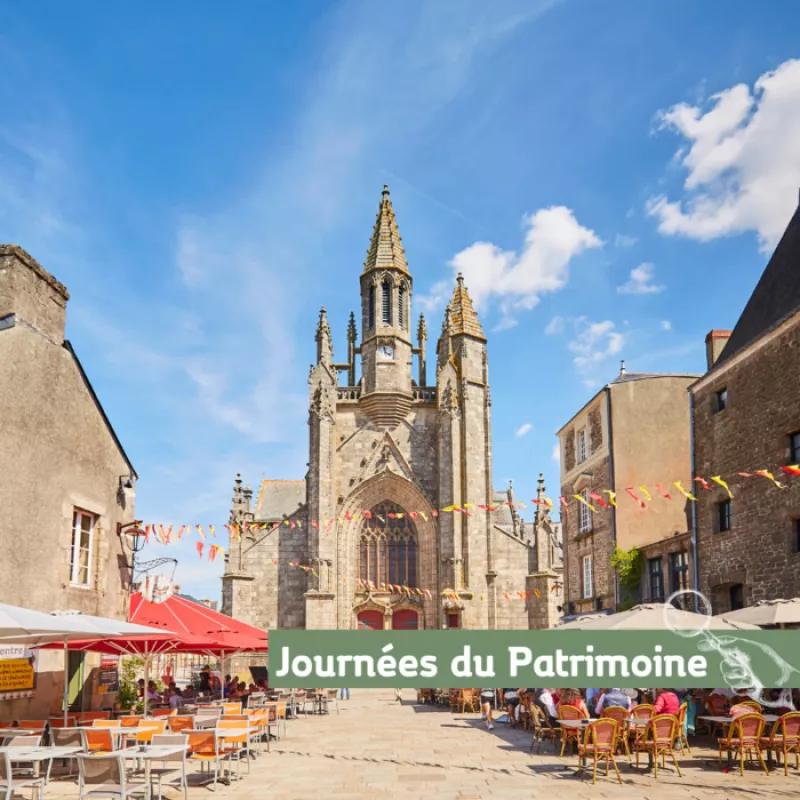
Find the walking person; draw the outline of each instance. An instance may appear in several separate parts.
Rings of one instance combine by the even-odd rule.
[[[346,694],[346,699],[349,700],[350,698],[350,689],[341,688],[340,691],[340,695],[339,699],[344,700],[345,698],[345,692]]]
[[[399,702],[402,702],[402,689],[395,689],[394,691],[395,695],[395,699]]]
[[[480,698],[482,718],[486,720],[487,729],[492,731],[494,727],[492,717],[492,711],[494,706],[496,695],[496,689],[485,689],[481,689]]]

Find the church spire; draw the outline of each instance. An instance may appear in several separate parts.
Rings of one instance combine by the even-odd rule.
[[[364,273],[374,270],[393,267],[408,274],[408,265],[397,226],[389,192],[388,186],[384,185],[378,212],[364,266]]]
[[[326,310],[322,306],[319,317],[319,321],[315,338],[317,343],[317,363],[332,364],[333,358],[333,348],[330,328],[327,319]]]
[[[465,285],[463,275],[459,273],[457,279],[457,284],[448,308],[449,313],[447,323],[450,336],[465,334],[484,341],[486,340],[481,324]]]

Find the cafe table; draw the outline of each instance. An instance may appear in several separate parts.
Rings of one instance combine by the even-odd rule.
[[[145,746],[133,746],[114,751],[110,753],[92,754],[91,758],[117,758],[121,757],[127,760],[140,761],[144,763],[144,786],[148,800],[152,797],[151,774],[152,761],[162,761],[169,757],[188,750],[188,745],[147,745]]]
[[[0,748],[0,753],[9,753],[12,763],[30,763],[36,765],[37,770],[40,763],[59,758],[65,758],[83,752],[83,748],[79,746],[48,746],[26,747],[5,746]],[[45,779],[46,784],[49,778],[49,767]]]

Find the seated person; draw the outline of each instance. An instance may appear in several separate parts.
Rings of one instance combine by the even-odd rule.
[[[196,699],[197,695],[194,689],[190,685],[183,689],[181,693],[184,701],[187,701]]]
[[[584,718],[588,718],[589,714],[587,706],[579,690],[572,688],[562,690],[558,708],[569,706],[576,708]]]
[[[543,713],[546,719],[551,726],[555,726],[558,722],[557,713],[551,689],[538,689],[534,694],[534,703],[539,710]]]
[[[631,706],[631,700],[627,693],[621,689],[613,688],[606,691],[602,694],[597,702],[595,709],[595,713],[599,718],[604,708],[618,706],[630,711]]]
[[[604,690],[600,688],[587,688],[585,691],[585,698],[586,706],[593,715],[596,703]]]
[[[680,704],[678,697],[672,689],[657,689],[657,698],[654,704],[654,716],[665,714],[677,716],[679,712]]]
[[[510,723],[512,727],[516,726],[519,717],[520,697],[520,693],[524,690],[520,689],[507,688],[503,690],[504,705],[507,711]]]
[[[158,691],[156,683],[154,681],[150,681],[147,686],[146,696],[148,703],[158,703],[162,702],[162,697]]]
[[[143,697],[145,692],[145,682],[143,678],[137,681],[137,697]]]
[[[176,687],[174,683],[171,686],[168,701],[172,709],[176,709],[183,705],[183,696],[181,690]]]

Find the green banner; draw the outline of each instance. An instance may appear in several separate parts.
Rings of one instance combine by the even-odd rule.
[[[687,632],[639,631],[428,631],[324,631],[270,630],[270,682],[285,689],[314,686],[341,687],[476,688],[484,685],[564,688],[627,686],[639,688],[786,688],[800,686],[800,631]]]

